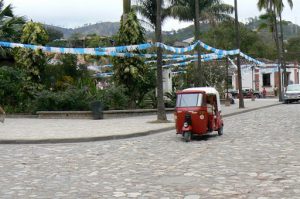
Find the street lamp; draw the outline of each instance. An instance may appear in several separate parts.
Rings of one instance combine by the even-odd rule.
[[[239,97],[239,108],[245,108],[244,103],[244,101],[242,91],[242,82],[241,71],[240,58],[240,54],[238,54],[237,57],[237,63],[238,75]],[[236,46],[240,51],[240,33],[239,28],[238,13],[237,4],[237,0],[234,0],[235,12],[235,22],[236,40]]]

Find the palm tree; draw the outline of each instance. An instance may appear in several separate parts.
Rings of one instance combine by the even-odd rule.
[[[0,0],[0,40],[3,41],[16,41],[20,39],[22,30],[22,26],[25,22],[23,18],[21,17],[15,17],[12,10],[12,6],[10,5],[4,7],[4,1],[2,0]],[[5,55],[5,51],[0,48],[0,53],[1,55]]]
[[[133,5],[132,8],[134,10],[138,13],[142,15],[146,20],[145,22],[143,19],[143,22],[147,24],[150,27],[155,30],[156,26],[156,22],[157,2],[152,0],[137,0],[137,5]],[[163,1],[161,1],[162,6],[161,9],[161,24],[162,22],[162,25],[166,18],[170,16],[171,6],[167,7],[165,7],[165,2]]]
[[[278,60],[281,66],[277,69],[279,69],[279,97],[279,101],[282,101],[282,94],[281,75],[281,68],[284,68],[284,76],[285,78],[284,85],[286,85],[286,71],[285,67],[283,67],[284,58],[283,56],[284,52],[283,39],[282,25],[282,21],[280,21],[281,35],[281,44],[280,46],[277,21],[278,14],[279,15],[281,19],[281,14],[284,7],[283,1],[281,0],[259,0],[257,4],[259,9],[259,10],[266,9],[267,13],[265,17],[270,19],[268,20],[270,24],[270,25],[274,27],[270,29],[273,30],[273,35],[276,45],[278,57]],[[287,0],[291,8],[292,8],[293,4],[292,0]]]
[[[245,108],[244,103],[244,101],[242,91],[242,80],[241,73],[240,58],[240,54],[238,54],[237,57],[237,61],[238,77],[238,81],[239,89],[238,87],[239,93],[239,108]],[[237,49],[240,49],[240,32],[239,28],[238,13],[237,4],[237,0],[234,0],[235,10],[235,23],[236,35],[236,39]]]
[[[166,115],[164,102],[163,97],[163,83],[162,70],[163,72],[162,65],[162,50],[161,48],[157,48],[157,111],[158,109],[157,116],[157,120],[160,121],[166,121],[167,119]],[[156,10],[156,20],[155,29],[156,41],[158,42],[162,42],[162,21],[161,14],[162,4],[162,0],[156,0],[157,9]]]
[[[284,76],[284,86],[285,88],[288,84],[288,81],[286,69],[285,58],[284,54],[285,52],[283,37],[282,17],[282,13],[284,6],[283,2],[282,0],[278,0],[277,11],[279,15],[280,25],[281,44],[281,51],[282,49],[281,54],[283,63],[282,63],[284,71],[283,70]],[[288,3],[290,8],[292,9],[293,7],[293,1],[291,0],[287,0]]]
[[[227,4],[223,4],[221,0],[172,0],[172,7],[171,12],[172,16],[182,21],[193,21],[195,28],[195,40],[199,40],[200,26],[200,21],[205,21],[214,22],[223,20],[231,18],[227,15],[233,13],[233,7]],[[205,82],[201,70],[201,61],[200,56],[198,58],[198,82],[194,82],[200,86],[204,86]],[[197,48],[198,55],[201,54],[200,48]]]
[[[123,0],[123,17],[122,15],[123,19],[123,23],[125,23],[127,19],[127,16],[131,9],[131,0]]]
[[[148,20],[147,24],[148,23],[151,27],[155,29],[156,42],[162,42],[162,29],[161,27],[163,22],[170,14],[170,8],[172,7],[165,7],[165,2],[162,0],[137,0],[138,4],[132,7],[135,10]],[[160,121],[165,121],[167,120],[163,96],[164,96],[163,90],[162,65],[162,50],[161,48],[157,48],[157,110],[158,108],[157,116],[157,120]]]
[[[2,0],[0,0],[0,39],[3,40],[13,41],[14,40],[19,39],[20,35],[20,33],[22,30],[22,26],[25,22],[25,20],[21,17],[15,17],[12,10],[12,6],[9,4],[8,6],[4,7],[4,1]]]

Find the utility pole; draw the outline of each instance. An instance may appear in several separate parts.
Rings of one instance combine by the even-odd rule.
[[[245,108],[244,103],[244,99],[242,91],[242,84],[241,69],[240,58],[240,54],[238,54],[237,57],[237,63],[238,75],[239,97],[239,108]],[[236,40],[236,46],[240,51],[240,35],[239,26],[238,15],[237,0],[234,0],[235,10],[235,22]]]

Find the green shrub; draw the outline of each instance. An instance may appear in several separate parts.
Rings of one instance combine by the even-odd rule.
[[[89,110],[89,103],[91,100],[91,98],[84,89],[79,89],[71,88],[64,91],[52,92],[54,91],[43,91],[38,94],[36,98],[35,105],[36,105],[35,110],[38,111],[78,111]]]
[[[2,66],[0,69],[0,103],[5,109],[7,113],[17,113],[21,112],[26,113],[32,113],[32,102],[36,94],[39,90],[43,89],[43,85],[32,82],[30,78],[27,74],[25,70],[7,66]]]
[[[120,110],[127,109],[129,106],[129,100],[128,96],[125,95],[126,90],[124,87],[118,86],[120,87],[113,86],[107,89],[98,91],[96,98],[96,99],[101,101],[104,105],[105,109],[116,110]]]

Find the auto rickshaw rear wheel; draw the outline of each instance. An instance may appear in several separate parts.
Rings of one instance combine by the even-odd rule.
[[[190,142],[191,140],[191,136],[192,136],[191,132],[185,132],[184,134],[184,138],[186,142]]]
[[[218,134],[219,136],[223,135],[223,124],[218,130]]]

